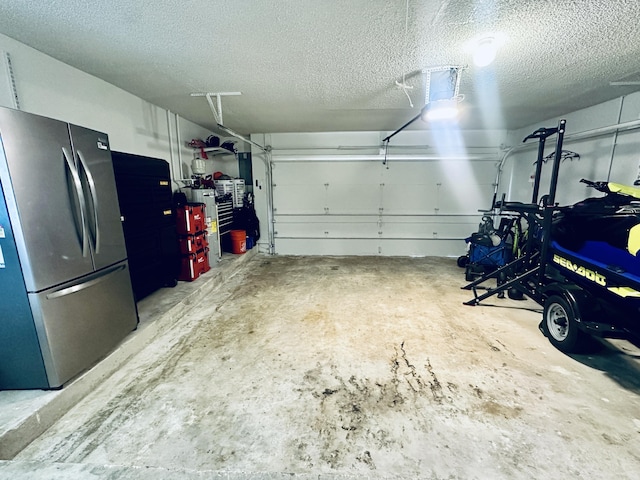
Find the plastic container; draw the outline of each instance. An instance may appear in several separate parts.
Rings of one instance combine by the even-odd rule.
[[[232,253],[237,254],[242,254],[246,253],[246,230],[231,230],[230,233],[231,243],[232,249]]]
[[[185,281],[192,281],[197,279],[202,274],[210,270],[210,267],[208,259],[209,248],[205,248],[195,253],[181,256],[181,267],[178,280]]]
[[[232,180],[215,180],[214,183],[218,196],[223,196],[227,194],[232,194],[233,208],[241,208],[243,205],[243,199],[245,191],[244,179],[234,179]]]
[[[207,235],[207,231],[203,231],[193,235],[181,236],[178,239],[181,254],[186,255],[192,254],[204,249],[204,248],[208,247]]]
[[[180,235],[192,235],[202,231],[206,230],[204,204],[200,203],[189,203],[176,209],[177,233]]]

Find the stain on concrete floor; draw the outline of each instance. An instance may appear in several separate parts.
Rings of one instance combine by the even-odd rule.
[[[414,478],[489,478],[496,479],[637,478],[640,453],[640,360],[617,350],[605,350],[596,355],[569,357],[555,350],[536,328],[541,318],[534,303],[490,298],[499,308],[462,306],[470,292],[460,290],[464,275],[453,259],[366,257],[274,257],[256,257],[214,295],[141,353],[22,452],[15,460],[255,472],[280,472]]]

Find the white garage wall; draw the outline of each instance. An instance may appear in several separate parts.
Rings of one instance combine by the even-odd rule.
[[[638,121],[640,117],[640,93],[635,93],[585,109],[568,113],[561,117],[567,120],[563,150],[569,150],[580,154],[580,160],[564,161],[560,165],[556,202],[562,205],[568,205],[588,197],[602,194],[578,182],[582,178],[597,181],[609,181],[631,185],[640,177],[640,128],[595,135],[589,134],[595,130],[622,123]],[[515,201],[531,202],[533,184],[531,178],[535,171],[534,161],[537,157],[537,140],[533,140],[530,147],[507,156],[501,177],[499,191],[506,193],[506,198]],[[560,118],[554,118],[509,134],[510,146],[519,145],[524,137],[541,127],[556,127]],[[540,196],[548,192],[552,166],[551,161],[544,165],[541,179]],[[546,141],[545,156],[555,151],[556,135]]]
[[[179,120],[181,142],[179,153],[175,116],[167,114],[165,110],[86,73],[69,66],[10,38],[0,34],[0,50],[9,53],[12,62],[21,110],[70,122],[107,133],[113,150],[160,158],[170,162],[173,153],[173,166],[177,176],[184,174],[190,175],[190,166],[194,152],[183,144],[191,138],[206,138],[210,133],[205,129],[184,119]],[[10,106],[6,92],[0,98],[0,102],[5,106]],[[178,168],[179,160],[178,153],[182,156],[182,168]],[[171,127],[172,143],[169,138],[169,123]]]
[[[381,141],[389,132],[354,132],[252,135],[254,141],[272,147],[271,157],[273,168],[274,242],[275,254],[410,255],[422,256],[429,255],[458,256],[465,252],[466,245],[463,239],[476,230],[482,215],[477,210],[490,208],[500,153],[498,146],[505,141],[504,131],[462,132],[454,130],[443,130],[438,132],[408,131],[400,133],[391,140],[386,165],[380,149]],[[258,183],[255,191],[262,236],[259,245],[265,252],[268,248],[267,176],[259,152],[254,151],[254,178]]]

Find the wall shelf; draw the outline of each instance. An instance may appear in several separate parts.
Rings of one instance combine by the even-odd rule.
[[[213,156],[234,155],[235,157],[236,153],[235,152],[219,147],[205,147],[203,149],[205,153],[210,154]],[[194,151],[201,151],[201,149],[199,148],[194,148]]]
[[[189,143],[186,143],[186,146],[192,149],[194,154],[194,158],[199,155],[204,151],[208,156],[221,156],[232,155],[236,158],[237,152],[220,147],[195,147]]]

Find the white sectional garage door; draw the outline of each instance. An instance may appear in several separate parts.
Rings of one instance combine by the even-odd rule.
[[[478,210],[490,208],[492,199],[498,158],[486,157],[481,160],[454,159],[430,160],[411,159],[391,160],[386,166],[378,159],[355,159],[351,157],[285,158],[273,155],[273,188],[275,251],[280,254],[391,255],[425,255],[456,256],[464,253],[466,245],[463,239],[476,231],[482,215]]]

